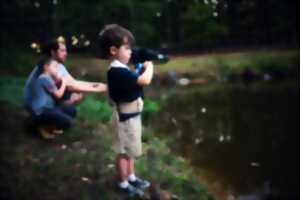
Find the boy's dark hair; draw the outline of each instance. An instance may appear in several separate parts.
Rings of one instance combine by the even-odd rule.
[[[110,56],[110,47],[114,46],[118,48],[124,44],[127,44],[132,45],[134,42],[134,37],[132,33],[128,30],[119,25],[115,24],[111,24],[107,25],[100,31],[99,36],[100,37],[99,39],[101,51],[102,54],[101,55],[102,57],[108,59]]]
[[[48,65],[53,61],[55,60],[53,59],[49,56],[44,56],[46,57],[42,57],[38,62],[37,65],[40,72],[42,72],[44,70],[44,66],[47,65]]]
[[[60,48],[59,47],[60,42],[55,39],[51,40],[50,40],[46,42],[45,43],[42,48],[42,53],[48,56],[51,56],[51,51],[56,51]]]

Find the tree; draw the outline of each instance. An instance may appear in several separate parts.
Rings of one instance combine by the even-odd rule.
[[[206,1],[202,2],[194,1],[188,5],[186,10],[183,16],[183,27],[185,34],[185,45],[191,47],[195,47],[202,48],[209,47],[218,43],[218,38],[226,34],[227,29],[225,25],[218,23],[217,19],[219,14],[216,9],[216,5],[214,3]]]

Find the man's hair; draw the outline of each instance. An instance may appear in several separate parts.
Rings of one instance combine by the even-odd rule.
[[[123,45],[126,44],[133,45],[134,41],[134,37],[132,33],[128,30],[119,25],[115,24],[110,24],[108,25],[107,25],[100,31],[99,35],[99,39],[101,51],[101,56],[104,58],[108,59],[110,56],[110,49],[113,45],[114,46],[118,48]]]
[[[51,51],[57,51],[59,49],[59,45],[60,43],[65,44],[56,40],[58,39],[52,39],[54,40],[47,41],[42,48],[42,53],[48,56],[51,56]]]

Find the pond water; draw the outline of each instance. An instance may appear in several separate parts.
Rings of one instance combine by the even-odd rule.
[[[241,84],[217,83],[203,86],[185,87],[169,89],[164,90],[157,98],[164,102],[159,114],[150,121],[158,137],[167,137],[172,139],[169,145],[173,152],[187,159],[194,168],[195,174],[203,185],[219,199],[299,199],[300,178],[299,173],[299,85],[295,82],[283,81],[281,82],[267,82],[255,83],[247,85]]]

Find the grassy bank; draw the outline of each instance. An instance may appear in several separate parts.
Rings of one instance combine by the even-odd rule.
[[[270,65],[274,64],[276,65],[281,65],[281,67],[285,67],[293,65],[299,55],[299,51],[295,50],[259,50],[255,51],[232,52],[224,53],[213,53],[201,55],[190,55],[180,56],[171,57],[171,61],[164,67],[161,68],[161,71],[164,72],[170,70],[175,70],[184,73],[186,72],[195,73],[203,71],[216,70],[218,71],[218,67],[226,66],[230,69],[227,70],[240,70],[248,67],[259,70],[264,70],[265,65]]]
[[[30,125],[27,114],[21,106],[22,89],[25,78],[3,77],[0,80],[2,93],[0,97],[0,123],[2,132],[2,138],[0,144],[1,151],[0,161],[1,165],[0,170],[0,199],[98,199],[117,200],[125,198],[114,189],[114,162],[115,155],[110,148],[111,140],[111,132],[108,121],[112,110],[102,96],[89,95],[79,107],[79,115],[74,126],[56,139],[50,142],[40,139]],[[145,127],[143,139],[144,156],[136,162],[138,174],[150,180],[153,185],[144,197],[139,199],[154,199],[159,197],[163,199],[214,199],[205,190],[201,184],[194,178],[191,168],[186,160],[171,153],[165,141],[154,136],[151,127]],[[147,98],[146,103],[146,115],[151,115],[157,108],[156,103]]]

